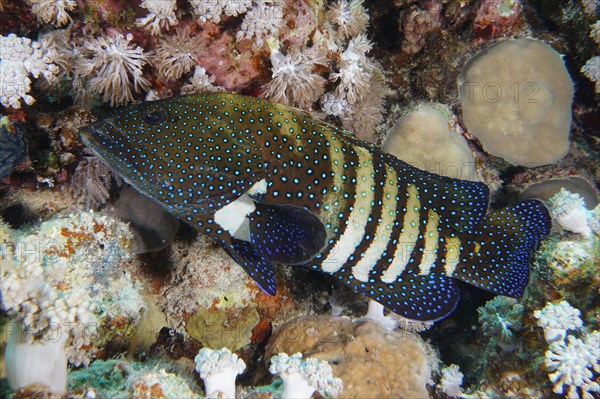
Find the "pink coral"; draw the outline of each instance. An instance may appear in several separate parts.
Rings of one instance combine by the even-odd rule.
[[[510,33],[518,23],[522,8],[520,0],[484,0],[477,10],[474,23],[474,31],[475,41],[478,42],[500,37]]]
[[[228,91],[234,91],[238,92],[248,87],[252,81],[260,76],[260,55],[252,51],[252,41],[247,39],[242,40],[236,43],[236,39],[226,32],[221,33],[218,26],[207,23],[203,25],[204,30],[203,34],[209,34],[209,40],[205,52],[196,56],[196,63],[202,66],[208,74],[215,77],[215,84],[221,86]]]
[[[409,54],[414,54],[420,51],[425,45],[426,36],[430,33],[438,30],[442,27],[441,20],[442,5],[437,2],[425,2],[426,10],[416,10],[409,14],[403,21],[402,28],[405,40],[402,45],[402,51]]]

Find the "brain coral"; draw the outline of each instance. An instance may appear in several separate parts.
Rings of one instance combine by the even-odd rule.
[[[553,163],[561,159],[568,152],[573,85],[560,55],[549,46],[537,40],[524,38],[504,41],[483,50],[470,59],[464,67],[459,82],[459,91],[463,114],[463,119],[469,132],[478,138],[487,152],[500,157],[513,164],[529,166],[538,166]]]

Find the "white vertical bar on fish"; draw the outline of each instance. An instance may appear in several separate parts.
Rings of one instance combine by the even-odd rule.
[[[434,210],[429,210],[425,234],[424,237],[424,250],[420,266],[420,275],[428,275],[437,258],[437,254],[439,238],[439,232],[438,228],[439,224],[439,216]]]
[[[450,277],[452,276],[456,268],[460,261],[461,242],[459,238],[454,236],[445,239],[445,248],[446,252],[445,259],[445,274]]]
[[[395,282],[402,273],[410,260],[412,252],[414,249],[419,236],[420,210],[420,202],[417,189],[414,185],[407,185],[407,203],[403,221],[402,230],[398,240],[392,263],[382,275],[381,280],[386,283],[390,283]]]
[[[396,198],[398,193],[398,180],[396,171],[392,168],[388,166],[384,182],[381,219],[378,225],[371,244],[365,252],[360,260],[353,268],[353,275],[359,280],[364,282],[368,281],[368,275],[384,253],[388,245],[397,214],[396,206],[397,204]]]
[[[322,270],[332,273],[336,272],[344,266],[356,248],[364,238],[365,228],[372,210],[374,195],[374,188],[372,156],[362,148],[357,146],[353,146],[358,156],[358,164],[356,168],[356,187],[354,203],[347,222],[346,228],[335,245],[335,250],[332,250],[323,263]]]

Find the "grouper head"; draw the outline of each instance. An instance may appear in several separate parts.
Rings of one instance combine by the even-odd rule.
[[[265,175],[266,166],[262,156],[262,149],[258,142],[252,125],[243,118],[241,102],[245,98],[227,94],[200,94],[172,98],[123,107],[115,110],[114,114],[82,129],[81,136],[83,143],[108,164],[110,168],[140,192],[154,199],[170,210],[187,215],[194,213],[203,214],[213,212],[237,198]]]

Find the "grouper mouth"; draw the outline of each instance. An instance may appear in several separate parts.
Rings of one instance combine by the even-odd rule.
[[[123,136],[120,130],[110,121],[103,121],[99,123],[86,126],[80,130],[79,134],[82,142],[85,146],[93,150],[103,146],[110,146],[114,140],[115,137]]]

